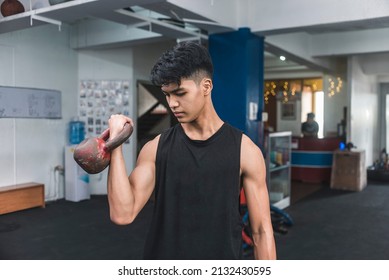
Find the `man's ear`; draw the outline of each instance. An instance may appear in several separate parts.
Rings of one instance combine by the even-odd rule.
[[[209,78],[204,78],[202,82],[202,88],[205,96],[210,94],[212,92],[213,86],[212,80]]]

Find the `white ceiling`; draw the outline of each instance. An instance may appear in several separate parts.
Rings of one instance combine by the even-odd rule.
[[[308,3],[300,0],[293,4],[279,0],[268,2],[230,0],[219,1],[213,0],[199,0],[194,2],[189,0],[73,0],[62,4],[41,8],[7,18],[0,18],[0,33],[8,32],[31,27],[30,22],[34,26],[45,24],[49,21],[74,25],[87,21],[107,21],[118,26],[118,37],[123,35],[120,26],[128,28],[136,28],[154,35],[149,38],[125,38],[113,44],[106,43],[106,46],[120,46],[142,42],[171,39],[182,40],[193,39],[206,40],[208,34],[230,31],[238,29],[231,26],[231,22],[235,22],[237,27],[252,23],[252,32],[265,37],[265,77],[273,78],[282,76],[299,77],[313,77],[331,69],[332,65],[343,65],[347,54],[344,50],[340,51],[336,50],[336,44],[340,33],[345,38],[351,34],[356,38],[369,35],[378,30],[384,30],[380,34],[384,34],[387,28],[389,33],[389,3],[382,0],[372,0],[369,5],[360,0],[337,2],[333,0],[326,1],[330,6],[332,2],[337,3],[338,9],[350,6],[348,10],[343,11],[329,10],[330,15],[325,11],[320,11],[320,7],[326,7],[323,1],[313,2]],[[372,46],[380,46],[375,52],[383,52],[387,46],[389,52],[389,41],[382,42],[383,35],[380,40],[374,45],[376,39],[369,38]],[[321,46],[332,44],[320,56],[320,51],[313,55],[312,46],[316,44],[315,51]],[[258,8],[259,4],[262,10],[269,10],[269,12],[256,14],[253,10]],[[245,15],[255,15],[247,19],[243,16],[239,16],[245,8]],[[321,22],[310,14],[315,13],[323,18]],[[285,61],[279,60],[279,55],[287,56]],[[279,13],[280,18],[274,17],[271,11]],[[310,12],[311,7],[318,7],[316,11]],[[307,25],[302,24],[307,14]],[[301,8],[297,5],[301,3],[305,3]],[[353,8],[360,9],[353,13]],[[288,14],[288,19],[281,18]],[[357,42],[353,46],[362,45]],[[326,23],[326,17],[331,21]],[[384,16],[388,9],[388,16]],[[348,15],[352,20],[347,20]],[[267,22],[272,20],[273,24]],[[366,45],[365,49],[371,47]]]

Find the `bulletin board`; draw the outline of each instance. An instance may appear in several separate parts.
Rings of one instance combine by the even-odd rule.
[[[95,137],[100,135],[108,126],[108,119],[113,114],[121,114],[129,116],[130,84],[130,80],[91,80],[88,79],[80,81],[79,102],[79,119],[85,123],[85,129],[87,137]]]
[[[43,118],[56,119],[61,118],[61,92],[56,90],[31,88],[15,87],[8,87],[0,86],[0,118]]]

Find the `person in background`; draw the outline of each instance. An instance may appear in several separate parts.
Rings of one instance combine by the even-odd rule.
[[[304,137],[313,137],[317,138],[318,136],[319,126],[317,122],[315,120],[315,114],[311,112],[307,114],[307,118],[306,122],[302,123],[302,125],[301,130]]]

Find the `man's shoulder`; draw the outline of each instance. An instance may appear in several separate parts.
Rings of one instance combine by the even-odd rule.
[[[260,151],[259,146],[256,144],[254,142],[250,137],[243,133],[242,134],[242,139],[241,144],[242,150],[244,150],[250,153],[251,152],[255,152]]]
[[[240,162],[242,173],[244,176],[249,174],[253,175],[255,173],[252,173],[253,170],[257,171],[259,169],[257,168],[262,168],[264,163],[263,159],[263,155],[261,150],[258,145],[251,140],[247,135],[243,134],[242,136],[241,153],[241,162]]]
[[[138,163],[146,162],[147,161],[151,162],[155,162],[156,154],[159,141],[160,135],[158,135],[149,141],[141,148],[138,158]]]
[[[240,137],[244,134],[241,130],[234,126],[233,126],[230,124],[226,122],[224,123],[224,127],[228,129],[230,131],[236,135]]]
[[[157,145],[158,147],[159,140],[161,136],[161,134],[158,135],[154,137],[154,138],[150,140],[143,146],[142,150],[151,150],[149,149],[153,150],[156,149]]]
[[[179,133],[181,132],[179,131],[183,129],[180,129],[180,124],[176,124],[172,126],[168,128],[167,128],[160,133],[158,138],[158,142],[162,141],[163,142],[167,141]]]

